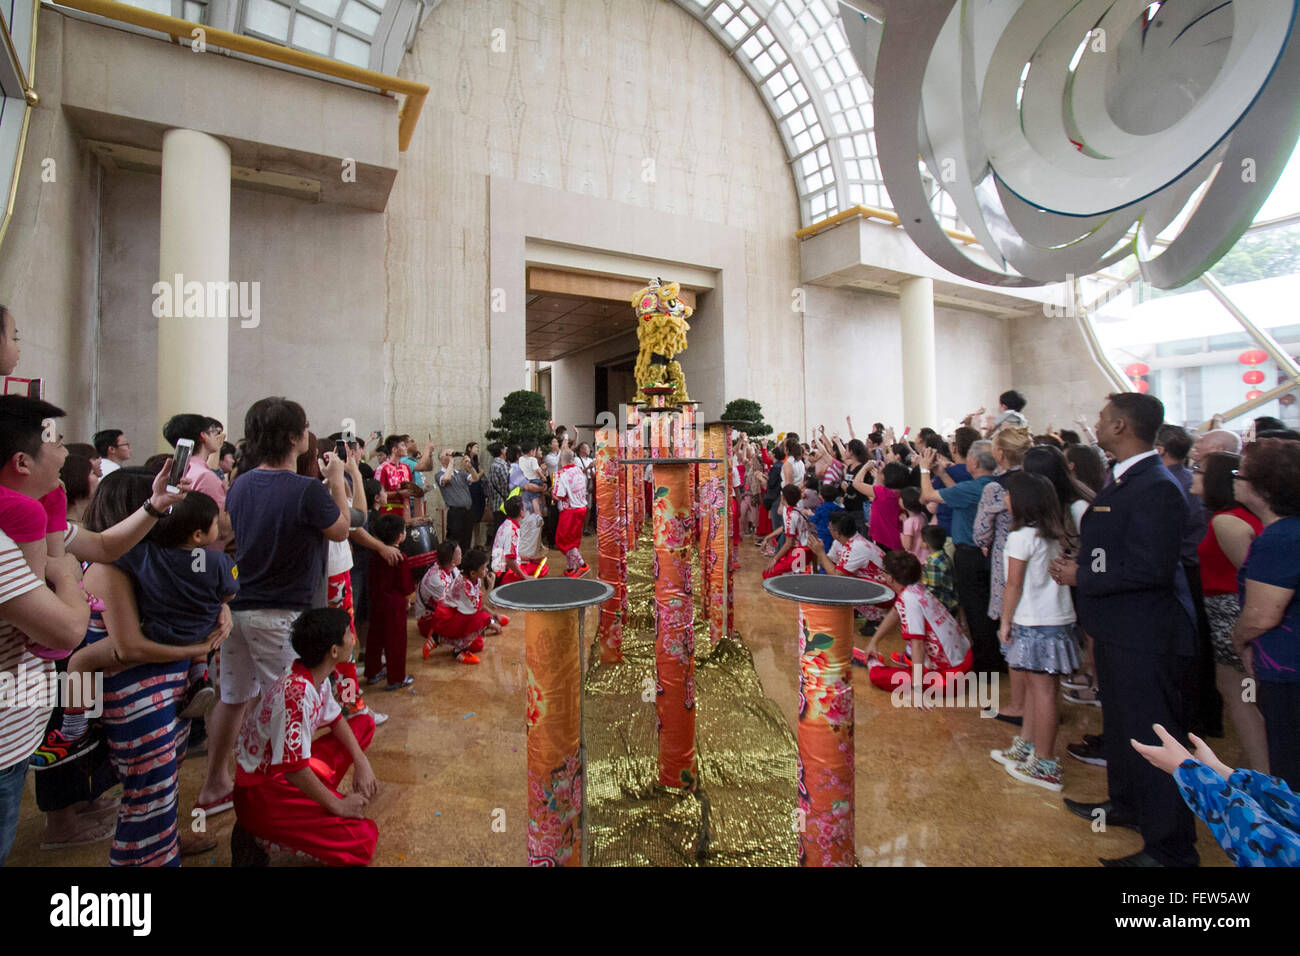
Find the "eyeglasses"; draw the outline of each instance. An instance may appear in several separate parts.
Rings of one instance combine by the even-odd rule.
[[[121,448],[126,447],[130,447],[131,443],[128,441],[120,441],[112,447]]]

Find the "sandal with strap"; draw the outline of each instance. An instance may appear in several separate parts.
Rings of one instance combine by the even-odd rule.
[[[1078,674],[1072,675],[1066,678],[1062,678],[1060,682],[1061,687],[1068,690],[1080,691],[1082,690],[1095,691],[1096,687],[1096,678],[1090,673],[1083,672]]]

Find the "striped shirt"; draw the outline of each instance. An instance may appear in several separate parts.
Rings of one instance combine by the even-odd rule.
[[[44,739],[46,725],[53,707],[44,705],[49,696],[50,678],[55,672],[54,661],[40,658],[29,650],[26,635],[4,619],[2,604],[42,586],[25,562],[21,552],[11,538],[0,532],[0,770],[27,760]],[[65,544],[75,537],[77,525],[70,524],[65,534]],[[27,705],[28,696],[36,698],[37,704]]]

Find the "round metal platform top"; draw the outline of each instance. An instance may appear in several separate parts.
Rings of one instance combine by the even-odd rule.
[[[580,608],[604,602],[614,595],[614,587],[604,582],[593,579],[573,579],[561,577],[532,579],[505,584],[494,589],[488,594],[488,601],[494,606],[515,610],[530,611],[554,611]]]
[[[805,574],[785,574],[762,581],[763,589],[777,597],[802,603],[835,606],[885,603],[894,599],[892,590],[879,583],[841,575]]]

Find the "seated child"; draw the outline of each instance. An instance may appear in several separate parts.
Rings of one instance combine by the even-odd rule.
[[[819,494],[819,503],[815,510],[808,516],[825,550],[829,551],[833,548],[835,541],[830,527],[835,515],[844,511],[838,500],[841,493],[838,485],[821,484]]]
[[[544,519],[538,514],[526,513],[521,517],[517,553],[520,568],[526,576],[536,578],[549,576],[549,570],[545,547],[542,538]]]
[[[587,510],[587,489],[585,472],[574,462],[574,452],[566,448],[560,451],[558,461],[560,466],[555,476],[553,495],[559,507],[559,513],[555,536],[557,550],[564,552],[566,559],[565,577],[577,578],[585,575],[591,570],[579,551]]]
[[[365,672],[367,683],[374,685],[387,676],[386,692],[411,685],[415,679],[406,672],[407,618],[408,598],[416,589],[408,563],[403,561],[393,567],[383,560],[371,560],[369,570],[369,591],[370,625],[365,651]],[[405,521],[398,514],[383,514],[373,521],[373,535],[385,545],[397,547],[405,539]]]
[[[143,637],[156,643],[181,648],[205,643],[218,625],[218,620],[239,590],[234,559],[228,554],[207,548],[219,538],[217,503],[207,494],[191,491],[171,508],[142,541],[113,563],[132,576]],[[216,703],[216,692],[208,675],[207,654],[192,659],[186,693],[178,707],[178,716],[185,719],[205,716]],[[82,673],[113,672],[121,666],[111,641],[101,640],[78,650],[68,661],[69,680]],[[69,707],[64,714],[61,730],[50,730],[41,752],[60,753],[68,760],[87,729],[86,711]],[[45,760],[37,761],[37,769],[47,769]],[[178,660],[192,655],[177,655]]]
[[[921,585],[921,566],[913,554],[895,549],[884,556],[884,568],[898,595],[894,606],[871,639],[866,650],[869,678],[875,686],[892,691],[902,683],[911,681],[914,688],[942,687],[947,676],[970,671],[973,660],[971,643],[944,605]],[[892,664],[886,663],[876,651],[880,637],[899,629],[907,646],[910,662],[897,660]],[[939,678],[922,679],[933,673]]]
[[[520,521],[523,509],[522,502],[519,497],[511,497],[504,502],[503,511],[506,517],[498,529],[493,544],[491,555],[491,570],[498,585],[524,580],[527,576],[519,561]]]
[[[925,526],[921,531],[921,536],[925,549],[922,572],[922,581],[928,591],[938,598],[955,618],[964,623],[956,590],[952,567],[952,561],[945,548],[948,536],[947,532],[938,524]]]
[[[814,560],[818,561],[826,573],[850,576],[879,583],[893,588],[883,566],[884,554],[878,546],[858,532],[857,523],[853,515],[842,510],[830,520],[830,528],[834,541],[829,553],[819,548],[819,541],[810,542]],[[865,633],[872,629],[885,617],[887,605],[883,604],[855,605],[855,612],[867,620]]]
[[[234,800],[237,821],[231,837],[233,866],[265,865],[267,857],[258,840],[304,853],[330,866],[365,865],[371,861],[377,842],[377,825],[364,817],[364,809],[377,791],[377,781],[364,752],[373,738],[375,723],[368,713],[344,719],[334,696],[323,686],[338,663],[351,658],[354,639],[345,610],[321,607],[303,612],[292,625],[291,644],[298,657],[289,671],[263,692],[243,724],[238,745]],[[345,798],[337,789],[350,766],[355,765],[352,793]],[[327,728],[329,732],[314,740],[316,731]]]
[[[443,598],[450,593],[459,576],[459,565],[462,559],[461,548],[455,539],[447,538],[440,543],[436,551],[436,561],[426,572],[417,589],[416,602],[419,615],[418,630],[425,639],[422,652],[425,660],[441,642],[445,627],[453,612],[450,606],[443,603]],[[521,506],[519,498],[511,498],[507,505],[513,504],[516,514]]]
[[[813,536],[810,524],[798,507],[801,494],[800,489],[795,484],[788,484],[782,489],[784,542],[762,575],[765,579],[787,573],[808,573],[812,571],[808,542]]]
[[[480,661],[475,652],[483,650],[483,634],[500,634],[503,621],[482,609],[482,587],[488,572],[488,553],[483,548],[472,548],[460,566],[459,575],[442,599],[442,603],[448,605],[452,613],[448,618],[440,636],[451,648],[461,663],[476,664]]]

